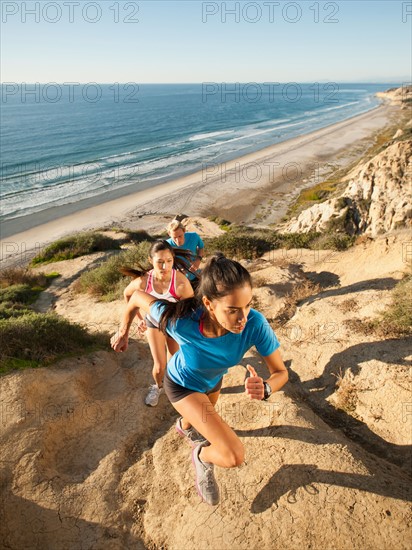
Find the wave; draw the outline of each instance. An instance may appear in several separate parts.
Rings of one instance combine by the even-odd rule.
[[[249,133],[243,136],[241,136],[220,142],[219,144],[213,144],[205,146],[204,148],[209,148],[218,145],[226,144],[231,142],[238,141],[254,137],[260,135],[283,129],[301,125],[317,119],[313,118],[311,119],[306,119],[299,122],[279,126],[275,126],[268,129],[262,130],[255,132]]]
[[[351,93],[368,92],[368,90],[362,89],[339,89],[334,92],[335,93]]]
[[[209,139],[213,137],[217,137],[217,136],[226,134],[230,133],[234,133],[233,132],[232,130],[227,130],[225,131],[218,131],[200,134],[197,134],[189,138],[188,141],[196,141],[200,140]]]
[[[284,122],[288,122],[293,119],[288,118],[286,119],[276,119],[270,120],[260,123],[260,127],[263,127],[267,125],[276,123],[279,124]],[[296,119],[297,117],[293,118]],[[312,115],[312,112],[311,113]]]
[[[320,115],[322,112],[325,112],[333,110],[340,109],[353,105],[361,103],[360,101],[355,101],[357,102],[353,102],[338,106],[337,106],[326,108],[319,112]]]

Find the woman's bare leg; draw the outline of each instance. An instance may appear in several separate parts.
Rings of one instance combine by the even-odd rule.
[[[164,373],[165,371],[167,359],[166,354],[166,337],[161,331],[156,328],[147,328],[147,337],[153,360],[153,364],[152,375],[158,387],[162,387]]]
[[[220,393],[220,389],[217,391],[206,395],[212,405],[214,406],[218,400]],[[183,417],[181,421],[182,428],[185,430],[189,429],[191,427],[191,423],[185,418]]]
[[[209,441],[210,445],[202,448],[200,452],[199,456],[202,461],[212,463],[225,468],[240,466],[244,459],[244,450],[243,445],[235,433],[219,415],[215,409],[212,400],[216,400],[220,392],[215,392],[209,396],[201,393],[193,393],[172,404],[182,417]]]

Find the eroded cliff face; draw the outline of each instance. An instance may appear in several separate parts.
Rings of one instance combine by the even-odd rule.
[[[346,177],[348,181],[347,186],[340,196],[312,206],[301,213],[287,224],[284,231],[289,232],[329,231],[346,232],[353,234],[367,233],[373,236],[404,227],[410,227],[412,214],[411,183],[412,169],[411,165],[412,147],[412,140],[404,140],[392,144],[367,162],[358,164]]]
[[[376,93],[376,96],[391,104],[395,105],[399,105],[403,109],[410,107],[412,100],[412,86],[408,85],[404,85],[404,86],[397,88],[390,89],[385,92],[380,92]]]

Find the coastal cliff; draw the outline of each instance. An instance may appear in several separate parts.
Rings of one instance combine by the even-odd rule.
[[[408,85],[403,86],[398,88],[394,88],[390,89],[385,92],[377,92],[375,96],[393,105],[397,105],[404,109],[410,108],[412,101],[412,86]]]
[[[348,233],[353,235],[365,233],[373,237],[379,234],[401,228],[411,226],[412,209],[411,188],[411,169],[412,139],[396,142],[386,148],[367,162],[361,162],[346,176],[347,184],[343,192],[338,196],[312,206],[300,213],[298,217],[291,220],[283,230],[287,232],[331,231]]]

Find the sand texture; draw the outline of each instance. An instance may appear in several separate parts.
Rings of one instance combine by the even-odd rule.
[[[408,268],[403,250],[410,234],[399,232],[366,241],[344,252],[297,250],[278,250],[248,265],[254,277],[256,306],[272,321],[282,310],[288,293],[300,282],[310,280],[321,286],[300,304],[292,318],[278,332],[283,356],[290,372],[290,382],[266,403],[250,402],[244,394],[245,365],[250,362],[263,375],[262,360],[253,350],[225,376],[218,410],[237,433],[246,447],[246,462],[240,469],[215,469],[223,500],[214,509],[201,502],[195,490],[190,450],[173,428],[177,415],[163,395],[156,409],[146,407],[143,400],[150,380],[151,360],[145,337],[135,339],[125,354],[104,351],[61,361],[53,367],[13,373],[1,378],[2,420],[0,427],[0,444],[2,475],[0,536],[3,548],[80,549],[238,549],[309,548],[406,549],[411,547],[410,466],[411,431],[410,388],[411,341],[406,339],[382,339],[357,333],[344,322],[348,319],[372,318],[388,303],[390,290]],[[61,315],[99,329],[114,329],[122,307],[121,301],[105,304],[73,293],[72,285],[85,266],[96,260],[97,255],[59,263],[60,278],[49,289],[49,304],[38,302],[37,308],[52,307]],[[56,265],[46,266],[52,272]]]

